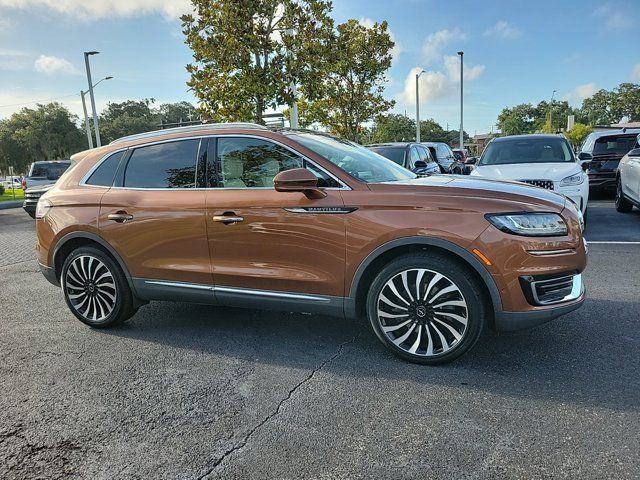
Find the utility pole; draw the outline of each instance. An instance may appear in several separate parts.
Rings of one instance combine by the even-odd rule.
[[[419,103],[419,77],[426,71],[423,70],[415,75],[416,91],[416,142],[419,143],[420,141],[420,126]]]
[[[549,125],[551,130],[553,131],[552,117],[553,105],[554,98],[556,91],[557,90],[553,90],[549,107]]]
[[[85,97],[85,91],[80,92],[81,96],[84,115],[86,135],[87,135],[88,145],[90,149],[94,148],[89,119],[87,112]]]
[[[458,51],[457,53],[460,57],[460,122],[459,141],[460,149],[464,149],[464,138],[463,115],[463,61],[464,51]]]
[[[100,53],[96,51],[91,51],[89,52],[84,52],[85,65],[89,90],[90,97],[92,109],[95,133],[96,137],[96,141],[97,147],[101,147],[101,142],[99,130],[99,126],[94,97],[89,60],[89,56],[94,55]]]

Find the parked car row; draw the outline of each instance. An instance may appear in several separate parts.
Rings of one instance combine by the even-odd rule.
[[[372,144],[366,146],[371,150],[420,175],[431,175],[437,173],[442,173],[461,174],[466,173],[466,166],[462,158],[455,155],[451,148],[445,142],[425,142],[421,143],[409,142],[394,142],[390,143]]]
[[[71,165],[71,160],[57,160],[53,161],[42,161],[34,162],[30,167],[28,175],[22,181],[22,188],[25,190],[23,208],[32,218],[35,218],[36,207],[39,199],[44,193],[50,189],[53,185]]]

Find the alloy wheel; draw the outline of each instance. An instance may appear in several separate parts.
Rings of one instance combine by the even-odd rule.
[[[403,271],[396,274],[385,283],[377,298],[377,318],[383,333],[395,346],[412,355],[427,357],[438,356],[448,352],[459,345],[466,332],[469,313],[466,300],[459,287],[447,277],[433,270],[418,268]]]
[[[112,273],[102,261],[95,257],[88,255],[80,255],[70,263],[63,278],[63,287],[70,304],[75,311],[89,322],[100,322],[107,318],[115,308],[117,296],[116,284]]]

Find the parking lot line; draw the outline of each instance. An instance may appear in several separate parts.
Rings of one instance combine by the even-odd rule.
[[[588,241],[589,246],[590,245],[595,244],[617,244],[636,245],[640,245],[640,241]]]

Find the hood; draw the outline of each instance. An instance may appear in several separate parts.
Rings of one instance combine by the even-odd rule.
[[[34,192],[45,192],[52,188],[55,185],[52,183],[53,184],[39,185],[29,188],[26,189],[25,192],[33,193]]]
[[[580,172],[581,168],[579,164],[575,162],[564,162],[560,163],[539,163],[511,164],[478,166],[472,171],[470,175],[500,180],[545,180],[560,181],[566,177]]]
[[[401,191],[411,190],[416,192],[442,195],[452,198],[466,197],[480,199],[486,199],[490,201],[507,202],[516,210],[526,210],[529,205],[541,210],[548,206],[554,209],[563,210],[566,200],[564,196],[548,190],[513,181],[501,181],[476,177],[456,175],[435,175],[428,177],[396,182],[390,182],[368,185],[372,190]]]

